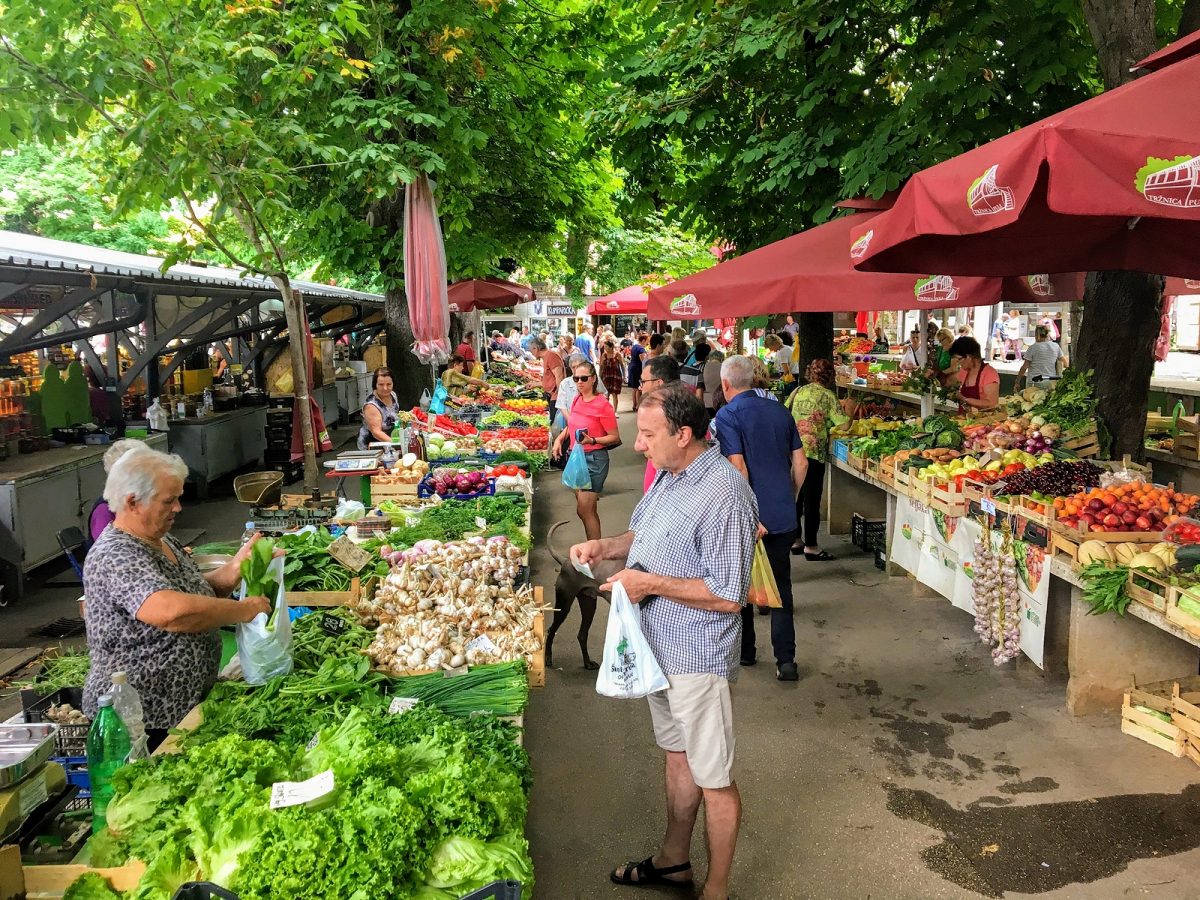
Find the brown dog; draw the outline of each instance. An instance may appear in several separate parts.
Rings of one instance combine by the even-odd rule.
[[[603,560],[591,566],[595,578],[590,578],[577,570],[569,559],[559,556],[553,545],[553,537],[557,529],[568,523],[561,521],[551,526],[547,534],[547,546],[550,554],[560,566],[555,585],[555,613],[545,637],[545,665],[550,668],[553,664],[552,644],[555,634],[567,617],[573,604],[578,600],[581,614],[581,621],[578,637],[585,669],[595,671],[600,665],[592,660],[588,652],[587,641],[600,593],[598,587],[625,567],[625,560]]]

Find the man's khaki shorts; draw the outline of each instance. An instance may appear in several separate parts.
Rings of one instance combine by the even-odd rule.
[[[686,674],[667,677],[671,688],[648,696],[656,742],[663,750],[686,753],[695,784],[702,788],[714,789],[727,787],[733,782],[732,771],[735,745],[731,695],[728,679],[710,674]]]

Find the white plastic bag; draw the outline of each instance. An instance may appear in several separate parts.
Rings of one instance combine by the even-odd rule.
[[[635,699],[668,689],[669,685],[642,632],[640,625],[640,612],[631,602],[623,586],[618,581],[613,588],[603,655],[595,688],[600,695],[621,699]]]
[[[285,557],[277,557],[271,561],[268,571],[279,583],[270,616],[261,613],[250,622],[236,625],[236,639],[239,657],[246,684],[261,685],[273,677],[290,674],[293,668],[292,637],[286,599],[283,573]],[[244,580],[239,587],[239,596],[245,597],[246,586]]]

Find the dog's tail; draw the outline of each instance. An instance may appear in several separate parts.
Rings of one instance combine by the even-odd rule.
[[[565,521],[558,521],[549,528],[546,538],[547,550],[560,567],[568,564],[568,560],[559,555],[555,549],[553,539],[556,531],[561,527],[569,523]]]

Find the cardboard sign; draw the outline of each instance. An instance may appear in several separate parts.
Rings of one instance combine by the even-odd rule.
[[[320,628],[327,634],[334,637],[344,634],[350,627],[349,623],[343,619],[335,615],[326,613],[321,615]]]
[[[357,545],[344,535],[333,542],[328,549],[330,555],[349,570],[355,573],[359,572],[373,561],[373,555]]]

